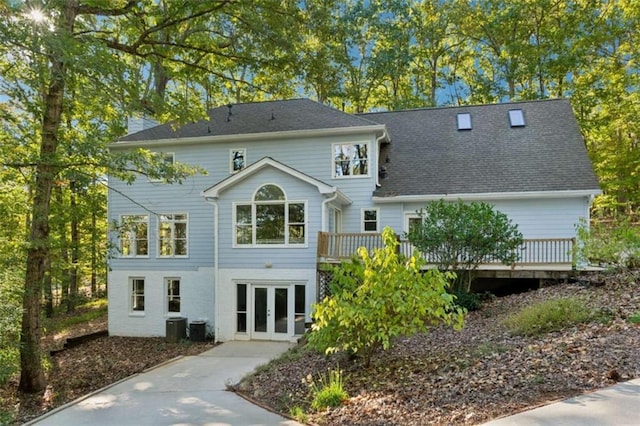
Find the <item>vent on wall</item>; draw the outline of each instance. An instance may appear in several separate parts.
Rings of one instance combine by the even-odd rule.
[[[457,116],[457,129],[460,130],[472,130],[471,117],[470,113],[458,113]]]
[[[509,110],[509,118],[511,127],[523,127],[525,126],[525,122],[523,112],[521,109],[512,109],[514,110]]]

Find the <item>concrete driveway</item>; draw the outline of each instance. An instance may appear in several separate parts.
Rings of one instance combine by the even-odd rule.
[[[611,426],[640,425],[640,378],[626,382],[619,383],[611,387],[592,392],[513,415],[494,420],[484,424],[484,426],[554,426],[558,425],[567,426]]]
[[[262,425],[269,426],[284,425],[291,426],[300,424],[256,406],[231,392],[225,390],[227,383],[235,383],[259,366],[287,351],[291,345],[285,342],[231,342],[225,343],[199,355],[180,358],[124,380],[57,409],[29,423],[36,425],[189,425]]]

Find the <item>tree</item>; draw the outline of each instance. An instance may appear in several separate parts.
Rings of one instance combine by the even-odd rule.
[[[503,213],[496,210],[489,204],[482,202],[465,203],[464,201],[450,202],[439,200],[427,204],[425,208],[418,211],[419,221],[413,223],[406,235],[410,242],[421,252],[441,271],[458,271],[457,290],[469,292],[474,272],[481,263],[490,260],[498,260],[506,264],[511,264],[519,259],[518,249],[523,245],[523,238],[516,225]]]
[[[340,351],[346,351],[360,356],[368,367],[372,356],[378,348],[390,349],[393,338],[427,331],[431,326],[443,323],[459,328],[463,325],[464,310],[455,306],[454,299],[447,291],[452,274],[434,270],[422,271],[424,261],[419,257],[406,258],[398,253],[398,241],[392,229],[387,227],[382,234],[384,248],[376,249],[370,253],[362,246],[358,251],[358,257],[349,262],[344,262],[334,270],[334,278],[330,286],[331,294],[315,306],[312,316],[314,320],[313,329],[308,341],[311,347],[328,353]]]
[[[9,107],[0,109],[3,120],[16,124],[2,143],[2,150],[12,154],[2,158],[2,166],[22,170],[31,192],[29,229],[26,251],[22,325],[20,338],[21,364],[20,390],[27,392],[37,392],[45,388],[40,349],[40,314],[42,291],[49,271],[51,203],[53,190],[63,173],[72,171],[98,181],[107,173],[129,181],[142,174],[165,177],[166,182],[177,182],[195,171],[183,165],[167,166],[157,161],[158,157],[144,150],[123,154],[110,154],[106,145],[122,134],[124,116],[133,112],[152,111],[160,121],[171,118],[193,119],[202,116],[203,110],[189,82],[194,72],[208,73],[224,80],[229,76],[215,68],[217,58],[233,59],[229,48],[241,36],[259,43],[265,53],[251,62],[255,69],[262,63],[276,63],[286,56],[288,42],[296,32],[296,24],[289,19],[297,9],[296,2],[273,0],[243,1],[219,0],[204,2],[196,0],[147,1],[41,1],[42,10],[29,2],[0,3],[0,100],[9,99]],[[145,84],[151,74],[157,81],[154,86],[163,96],[151,90]],[[249,62],[251,54],[238,59]]]

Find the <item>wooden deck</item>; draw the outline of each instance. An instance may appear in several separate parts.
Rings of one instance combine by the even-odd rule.
[[[523,244],[519,249],[519,261],[512,265],[505,265],[494,259],[488,259],[478,267],[476,276],[480,278],[509,278],[566,279],[584,273],[599,271],[601,268],[578,267],[577,262],[577,243],[575,238],[525,239]],[[335,233],[319,232],[318,237],[317,254],[318,264],[334,264],[351,257],[356,254],[359,247],[365,247],[369,250],[382,247],[383,243],[381,233]],[[400,240],[399,252],[408,256],[414,252],[413,246],[406,240]],[[423,256],[427,262],[426,267],[433,267],[433,262],[429,262],[431,256],[427,254]]]

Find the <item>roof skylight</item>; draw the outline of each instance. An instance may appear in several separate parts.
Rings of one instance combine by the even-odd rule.
[[[457,126],[458,130],[472,130],[471,117],[470,113],[458,113],[457,116]]]
[[[514,110],[509,110],[509,118],[511,126],[512,127],[523,127],[525,126],[525,122],[523,113],[522,109],[512,109]]]

